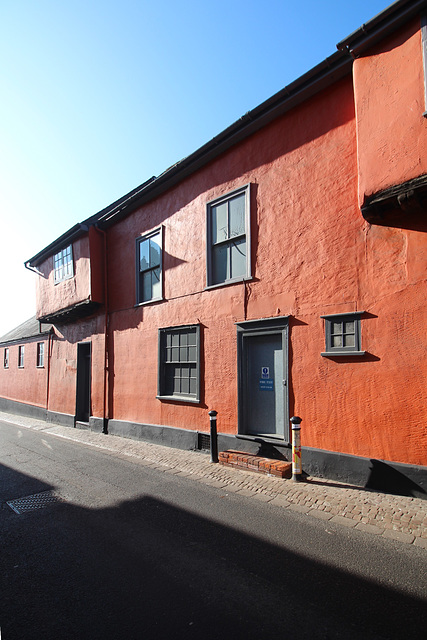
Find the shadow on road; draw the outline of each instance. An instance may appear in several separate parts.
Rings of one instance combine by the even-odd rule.
[[[123,639],[189,639],[340,638],[352,639],[424,637],[427,622],[426,602],[313,560],[148,496],[102,509],[88,509],[65,503],[19,515],[12,512],[4,502],[23,489],[27,494],[54,488],[2,466],[0,470],[1,507],[0,620],[2,640]],[[5,496],[6,478],[9,486],[14,474],[14,495]]]

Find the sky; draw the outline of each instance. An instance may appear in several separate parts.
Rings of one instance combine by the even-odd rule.
[[[110,204],[154,175],[159,174],[206,143],[224,129],[336,51],[336,44],[392,3],[385,0],[307,0],[300,2],[289,0],[89,0],[0,0],[0,213],[1,237],[0,260],[0,337],[36,314],[35,287],[36,275],[24,268],[24,263],[67,230]]]

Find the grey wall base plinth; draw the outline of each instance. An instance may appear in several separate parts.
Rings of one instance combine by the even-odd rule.
[[[307,447],[302,447],[302,460],[303,472],[307,475],[335,480],[375,491],[427,499],[427,467],[366,458]],[[201,450],[201,435],[204,439],[203,449],[206,450],[206,441],[209,442],[209,434],[205,431],[194,431],[160,425],[151,425],[111,419],[106,421],[98,417],[90,417],[89,428],[93,431],[106,433],[132,439],[145,441],[185,450]],[[278,440],[250,436],[223,434],[219,433],[218,438],[218,451],[231,449],[275,459],[291,460],[291,446]],[[10,400],[0,397],[0,411],[11,413],[65,426],[74,427],[74,416],[48,411],[40,407]]]
[[[95,432],[102,433],[104,430],[104,422],[103,418],[96,417],[92,415],[89,419],[89,426],[90,430]]]
[[[302,447],[302,454],[303,469],[311,475],[318,477],[324,477],[354,484],[371,490],[427,499],[427,467],[393,462],[383,460],[366,458],[305,447]]]
[[[307,447],[302,447],[302,464],[304,473],[315,477],[326,478],[358,486],[375,491],[427,499],[427,467],[398,463],[382,460],[366,458]],[[220,451],[228,448],[273,458],[281,458],[291,461],[291,447],[287,445],[281,445],[271,440],[265,440],[261,438],[245,436],[231,436],[234,440],[234,444],[230,443],[230,435],[227,440],[229,446],[222,446],[219,438]]]
[[[176,448],[188,450],[197,450],[198,436],[197,432],[178,428],[160,425],[151,425],[115,420],[113,419],[108,421],[108,433],[114,435],[125,437],[138,440],[142,440]]]
[[[7,413],[11,413],[22,416],[42,420],[46,420],[47,412],[45,408],[40,407],[33,405],[19,402],[0,397],[0,410]]]
[[[74,416],[57,412],[48,411],[44,408],[33,405],[7,399],[0,397],[0,411],[10,413],[21,416],[45,421],[46,422],[66,426],[74,427]]]
[[[47,422],[63,426],[74,427],[74,415],[60,413],[58,412],[48,411],[47,414],[47,419],[46,417]]]

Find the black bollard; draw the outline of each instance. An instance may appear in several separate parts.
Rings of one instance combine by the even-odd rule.
[[[210,452],[211,456],[210,463],[219,463],[218,456],[218,451],[217,428],[217,411],[212,410],[209,411],[210,423]]]

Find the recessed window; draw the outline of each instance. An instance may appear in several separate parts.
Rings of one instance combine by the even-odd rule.
[[[44,344],[42,341],[41,343],[37,343],[37,367],[44,367]]]
[[[25,347],[21,345],[18,349],[18,366],[19,368],[23,368],[24,366],[24,357]]]
[[[212,286],[235,281],[240,281],[251,276],[250,251],[250,187],[246,186],[207,204],[207,285]]]
[[[365,352],[361,350],[361,327],[360,316],[365,312],[356,312],[349,314],[341,314],[321,316],[325,322],[325,352],[321,354],[322,356],[341,355],[364,355]]]
[[[200,394],[200,325],[191,325],[179,327],[159,329],[159,361],[158,398],[198,402]]]
[[[136,294],[137,304],[162,299],[162,232],[161,229],[137,239],[136,262],[136,275],[137,289]]]
[[[57,283],[70,278],[74,275],[73,269],[72,246],[70,245],[65,248],[54,255],[54,279],[55,283]]]
[[[4,351],[4,368],[9,368],[9,348],[5,348]]]

